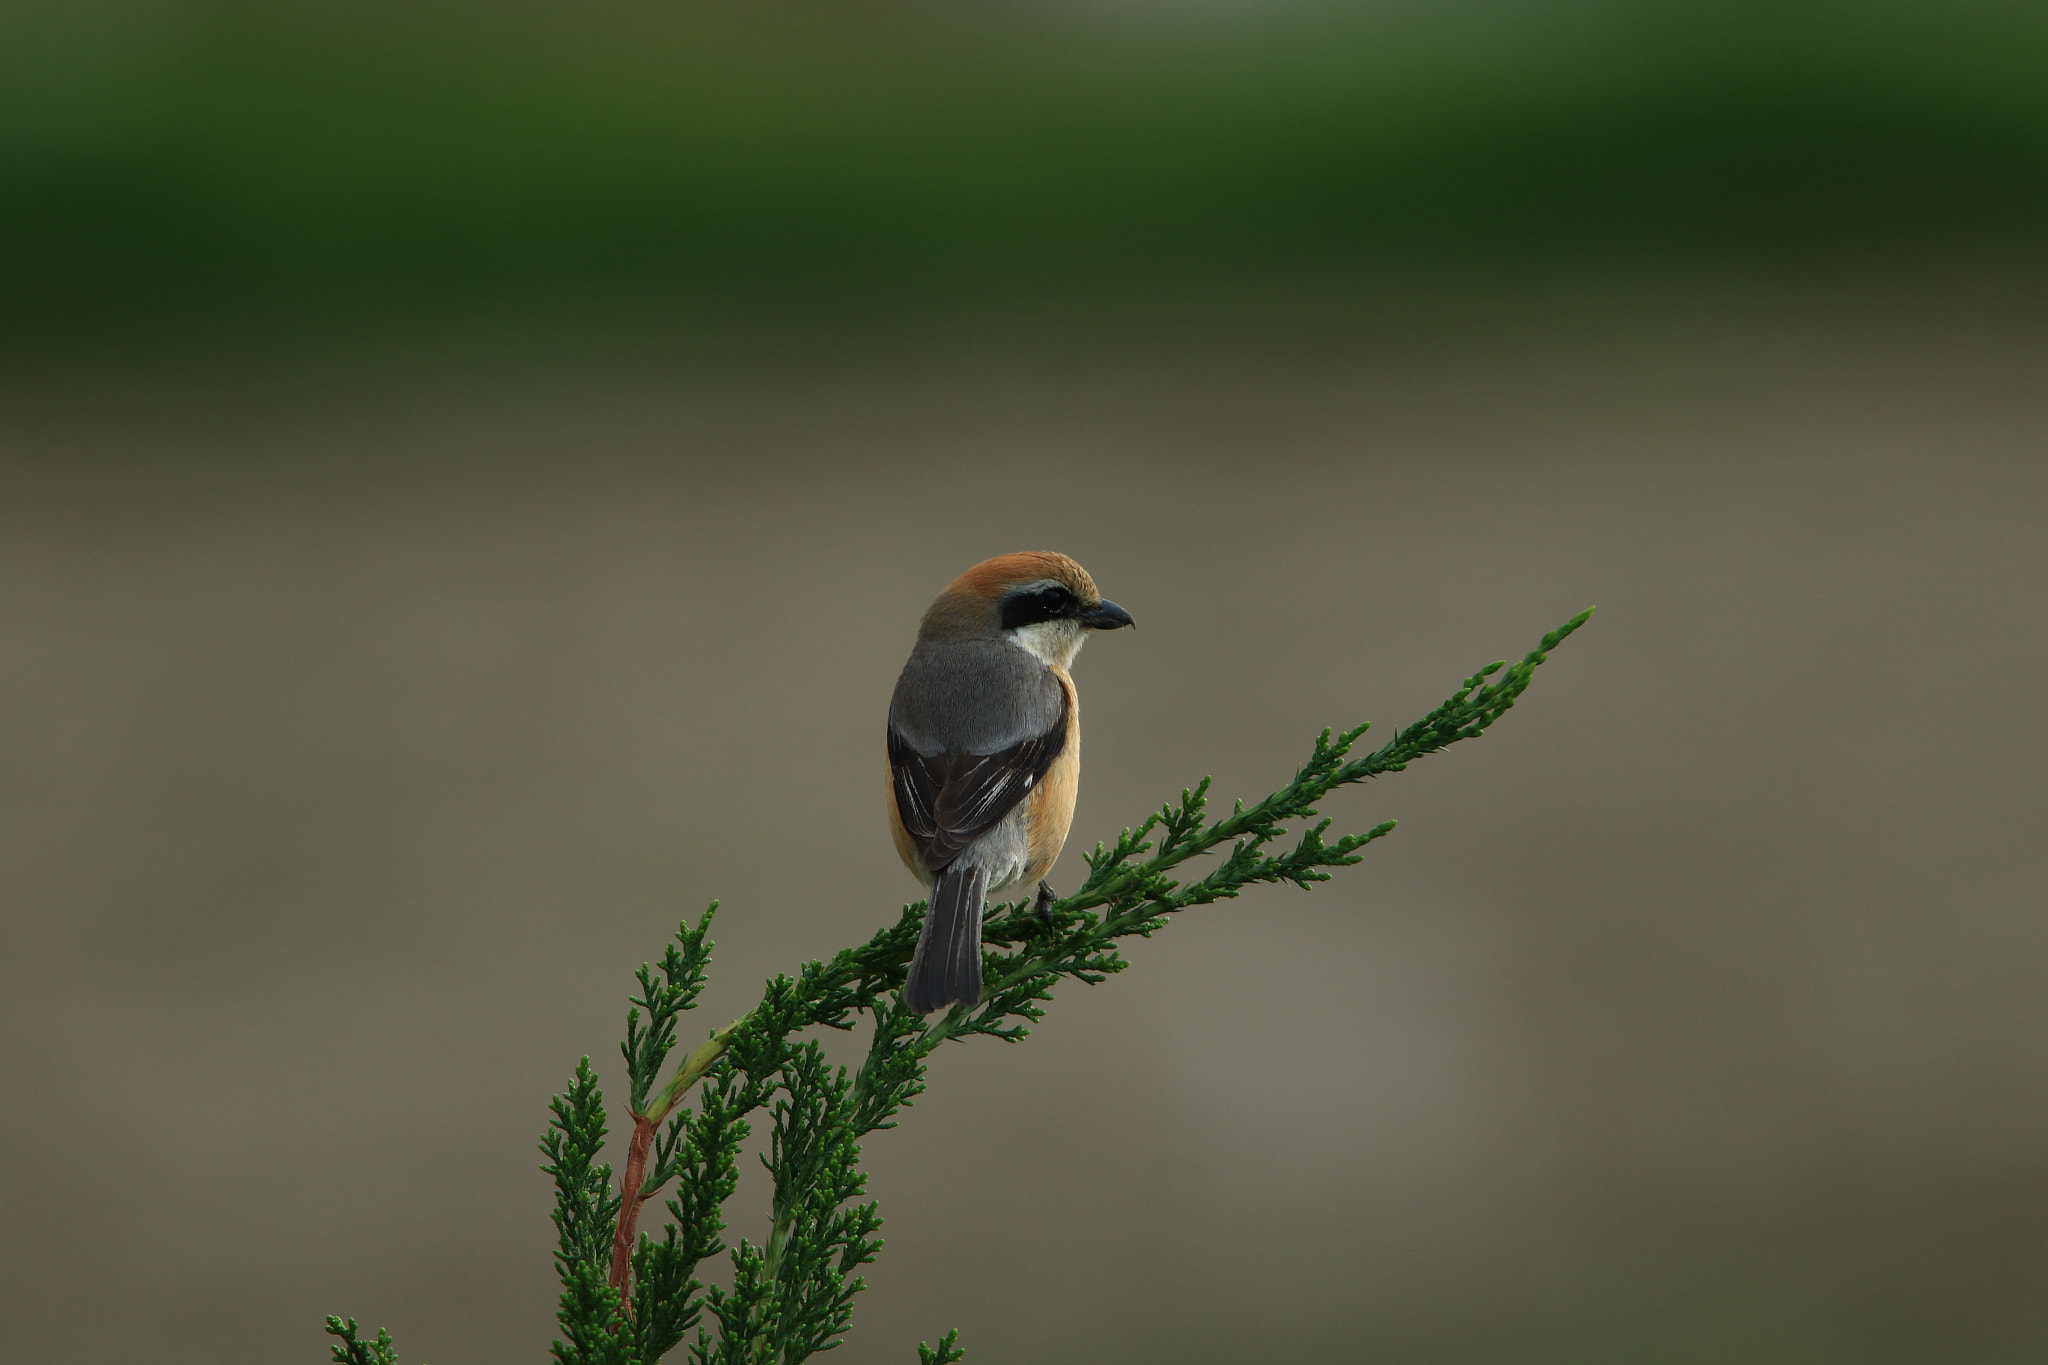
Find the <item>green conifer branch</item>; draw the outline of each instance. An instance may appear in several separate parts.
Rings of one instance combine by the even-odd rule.
[[[358,1339],[358,1325],[354,1319],[343,1320],[333,1316],[327,1316],[325,1332],[339,1339],[339,1343],[331,1348],[331,1361],[338,1365],[399,1365],[390,1333],[381,1329],[373,1341],[364,1343]]]
[[[909,1012],[899,996],[926,908],[916,903],[865,943],[768,981],[759,1005],[710,1035],[657,1090],[683,1014],[694,1007],[708,975],[714,902],[694,926],[685,920],[658,963],[638,969],[622,1050],[634,1131],[619,1186],[600,1159],[606,1136],[602,1097],[586,1057],[552,1107],[553,1119],[541,1145],[556,1186],[561,1338],[552,1347],[556,1365],[655,1365],[693,1330],[692,1365],[793,1365],[840,1342],[863,1282],[853,1272],[880,1253],[878,1206],[861,1202],[860,1138],[890,1127],[925,1088],[925,1062],[941,1044],[978,1035],[1020,1041],[1064,978],[1095,985],[1128,966],[1117,940],[1152,936],[1186,908],[1235,897],[1248,885],[1283,882],[1307,889],[1363,859],[1360,850],[1393,830],[1393,820],[1331,840],[1315,806],[1334,789],[1393,772],[1459,741],[1479,737],[1516,702],[1549,652],[1587,621],[1591,610],[1574,616],[1513,667],[1497,661],[1471,675],[1448,699],[1370,754],[1350,756],[1368,726],[1321,734],[1290,782],[1261,800],[1211,820],[1206,778],[1087,858],[1090,873],[1074,893],[1036,914],[1026,901],[992,908],[984,922],[984,999],[930,1018]],[[772,1120],[765,1164],[774,1181],[766,1243],[731,1248],[732,1288],[704,1287],[696,1267],[726,1249],[721,1238],[749,1113],[768,1105]],[[855,1072],[828,1064],[817,1041],[791,1042],[805,1028],[852,1029],[865,1014],[871,1023],[867,1054]],[[353,1320],[327,1319],[338,1365],[398,1365],[387,1333],[362,1343]],[[637,1232],[638,1209],[674,1181],[661,1238]],[[965,1359],[953,1330],[935,1347],[919,1344],[920,1365],[951,1365]],[[1228,844],[1229,852],[1202,876],[1182,882],[1174,874],[1184,863]],[[680,1105],[701,1081],[694,1110]]]

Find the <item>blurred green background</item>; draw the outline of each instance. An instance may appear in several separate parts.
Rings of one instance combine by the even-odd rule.
[[[1929,232],[1976,242],[2034,243],[2048,216],[2048,12],[2036,5],[1522,3],[1172,6],[1081,0],[1058,6],[543,4],[187,4],[93,1],[10,7],[0,28],[4,284],[13,302],[55,310],[329,310],[367,305],[640,303],[653,312],[960,305],[1147,284],[1176,291],[1227,274],[1315,283],[1399,258],[1451,270],[1561,256],[1600,262],[1784,252],[1808,261],[1917,243]]]
[[[2048,1349],[2048,922],[2042,917],[2048,392],[2048,10],[2028,5],[1467,4],[239,5],[87,0],[0,13],[0,1080],[0,1347],[10,1361],[310,1362],[328,1311],[391,1326],[408,1363],[544,1360],[553,1322],[546,1191],[533,1142],[578,1055],[613,1063],[629,973],[683,914],[723,897],[706,1028],[744,1009],[764,976],[863,937],[915,894],[882,834],[879,721],[923,604],[968,562],[1026,546],[1074,553],[1142,624],[1082,657],[1089,740],[1076,843],[1108,836],[1207,771],[1225,796],[1269,791],[1322,725],[1402,722],[1588,603],[1602,608],[1493,736],[1331,804],[1344,827],[1402,819],[1362,867],[1310,896],[1276,890],[1190,914],[1102,988],[1068,991],[1027,1044],[953,1049],[903,1127],[868,1144],[889,1242],[839,1360],[890,1363],[958,1324],[974,1361],[2021,1362]],[[733,1233],[760,1236],[759,1182],[742,1187]]]

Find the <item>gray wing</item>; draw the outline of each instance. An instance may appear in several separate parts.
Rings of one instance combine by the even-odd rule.
[[[1035,787],[1064,748],[1067,729],[1063,696],[1061,713],[1050,731],[989,754],[978,755],[955,750],[925,756],[912,747],[892,722],[888,734],[888,749],[898,814],[928,872],[936,874],[954,861],[967,846],[997,825]]]

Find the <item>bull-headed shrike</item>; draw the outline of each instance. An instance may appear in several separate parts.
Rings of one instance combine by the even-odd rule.
[[[890,821],[897,849],[906,866],[929,888],[928,909],[903,996],[917,1013],[978,1003],[981,995],[981,924],[989,892],[1042,880],[1057,859],[1067,836],[1077,793],[1080,743],[1078,700],[1068,669],[1090,632],[1134,625],[1131,615],[1101,596],[1089,574],[1070,557],[1051,552],[1021,552],[994,557],[967,570],[938,597],[924,616],[915,646],[896,684],[888,717],[887,748],[891,779]],[[1040,881],[1040,905],[1052,895]]]

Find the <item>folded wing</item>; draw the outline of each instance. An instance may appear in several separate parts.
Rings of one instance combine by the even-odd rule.
[[[936,874],[952,863],[969,844],[994,827],[1035,787],[1064,748],[1066,737],[1066,709],[1063,697],[1059,715],[1048,731],[987,755],[948,751],[928,756],[917,753],[892,725],[887,738],[898,814],[928,872]]]

